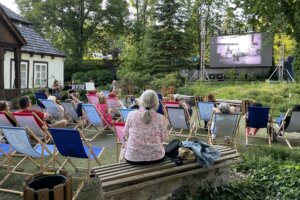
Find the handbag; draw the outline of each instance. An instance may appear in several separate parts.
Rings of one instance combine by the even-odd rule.
[[[165,146],[165,155],[168,157],[172,158],[176,158],[178,154],[178,150],[181,146],[182,145],[180,140],[176,139],[173,140],[168,144]]]

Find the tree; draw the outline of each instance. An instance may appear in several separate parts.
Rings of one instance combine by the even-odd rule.
[[[263,0],[235,0],[235,4],[239,7],[243,8],[247,17],[249,20],[249,22],[259,27],[261,31],[265,31],[273,33],[284,33],[291,36],[295,40],[297,44],[295,54],[294,53],[295,58],[294,65],[296,77],[299,81],[300,75],[300,25],[299,27],[300,19],[300,1],[294,0],[271,0],[267,1]]]
[[[20,10],[23,15],[33,22],[34,25],[37,25],[37,31],[53,42],[68,55],[68,59],[72,61],[75,65],[80,66],[82,62],[82,59],[88,48],[87,47],[88,42],[92,41],[99,32],[113,32],[120,33],[120,30],[123,30],[129,12],[128,11],[126,0],[107,0],[105,6],[101,0],[75,0],[71,1],[67,0],[16,0]]]

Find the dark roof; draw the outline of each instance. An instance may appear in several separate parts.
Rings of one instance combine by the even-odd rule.
[[[0,3],[0,8],[1,6],[5,13],[14,23],[14,25],[24,38],[26,40],[27,44],[23,46],[22,45],[21,52],[39,54],[53,56],[65,57],[65,54],[60,51],[56,48],[54,47],[47,41],[38,34],[35,30],[31,28],[31,23],[11,10]]]
[[[8,17],[10,18],[14,21],[18,21],[23,22],[29,24],[30,24],[32,23],[28,21],[24,18],[17,14],[13,11],[8,8],[2,4],[0,2],[0,7],[2,7],[2,8]]]
[[[60,51],[54,47],[47,41],[40,36],[37,32],[30,27],[25,25],[19,25],[15,24],[15,25],[27,42],[27,45],[23,46],[22,45],[21,51],[24,52],[39,54],[50,55],[62,57],[65,57],[65,54]]]

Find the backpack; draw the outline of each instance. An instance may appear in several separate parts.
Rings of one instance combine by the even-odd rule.
[[[165,146],[165,155],[168,157],[172,158],[176,158],[178,154],[178,150],[181,146],[182,145],[180,140],[176,139],[173,140],[168,144]]]

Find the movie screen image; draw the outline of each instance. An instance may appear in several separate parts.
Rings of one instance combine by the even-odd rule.
[[[272,44],[268,45],[264,44],[264,34],[260,33],[250,33],[252,34],[237,35],[215,36],[212,37],[211,42],[210,67],[226,67],[243,66],[247,67],[252,66],[272,66]]]

